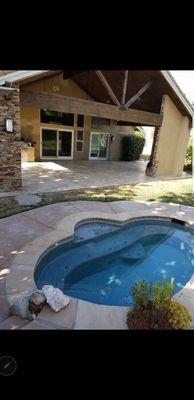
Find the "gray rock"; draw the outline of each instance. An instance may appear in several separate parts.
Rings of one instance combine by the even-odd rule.
[[[40,313],[43,308],[46,304],[46,298],[43,292],[38,290],[34,292],[33,292],[30,297],[29,300],[29,310],[36,315]]]
[[[68,305],[70,301],[70,298],[64,295],[62,291],[60,289],[56,288],[55,288],[51,285],[44,285],[42,288],[42,292],[44,293],[48,304],[53,311],[57,312]]]
[[[22,296],[11,306],[10,310],[10,314],[18,316],[19,318],[33,320],[34,318],[33,313],[30,312],[29,307],[29,301],[30,297],[32,294],[32,292],[31,292]]]
[[[41,197],[36,195],[26,194],[22,193],[22,194],[17,195],[15,198],[20,205],[27,205],[36,204],[40,202],[41,202]]]

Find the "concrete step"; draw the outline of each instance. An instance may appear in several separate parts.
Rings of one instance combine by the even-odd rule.
[[[21,328],[29,323],[29,321],[27,320],[22,319],[16,316],[12,316],[8,318],[0,323],[0,330],[16,330],[21,329]]]

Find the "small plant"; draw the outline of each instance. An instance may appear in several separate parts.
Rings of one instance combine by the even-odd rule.
[[[164,280],[160,283],[149,284],[144,280],[136,282],[132,290],[133,299],[135,304],[129,311],[127,315],[127,325],[130,330],[136,329],[152,330],[173,329],[171,330],[182,329],[189,329],[191,325],[192,317],[185,307],[171,298],[174,291],[174,281],[173,277],[169,283]]]
[[[146,308],[147,305],[149,300],[149,287],[148,283],[144,280],[137,282],[132,289],[132,294],[135,304],[140,307],[145,308]]]
[[[170,282],[166,282],[163,278],[163,282],[162,284],[157,282],[152,285],[152,299],[154,306],[155,304],[156,309],[161,309],[167,306],[170,301],[173,294],[174,288],[174,277],[173,279],[172,277]]]

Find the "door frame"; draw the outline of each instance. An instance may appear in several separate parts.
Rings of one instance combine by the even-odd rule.
[[[89,154],[89,160],[108,160],[109,144],[110,137],[110,133],[104,132],[100,131],[102,132],[91,131],[90,134],[90,139]],[[90,154],[91,154],[92,137],[92,136],[92,134],[104,134],[108,136],[107,147],[107,153],[106,158],[93,157],[92,158]]]
[[[74,129],[70,128],[71,129],[63,128],[55,128],[47,126],[40,128],[40,159],[53,159],[58,160],[56,159],[63,160],[67,160],[65,159],[73,160],[74,144]],[[56,131],[56,144],[57,144],[56,148],[56,152],[57,156],[56,157],[52,156],[54,157],[43,156],[42,153],[42,130],[52,130]],[[59,131],[64,131],[70,132],[72,133],[71,150],[71,156],[58,156],[59,152]]]

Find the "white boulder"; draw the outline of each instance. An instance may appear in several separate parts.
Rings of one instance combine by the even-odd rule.
[[[61,289],[55,288],[51,285],[44,285],[42,288],[42,292],[43,292],[46,298],[48,304],[51,308],[53,311],[57,312],[68,305],[70,301],[70,298],[63,294],[64,293],[60,290]]]

